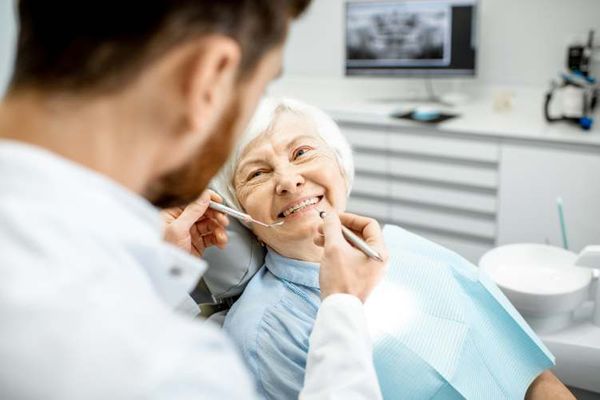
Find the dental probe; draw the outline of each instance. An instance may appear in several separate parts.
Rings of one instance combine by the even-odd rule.
[[[373,249],[361,238],[353,232],[348,228],[343,225],[341,227],[344,238],[368,256],[378,261],[383,262],[383,260],[379,254]],[[320,211],[319,216],[323,219],[327,213],[324,211]]]
[[[256,220],[249,215],[233,209],[222,204],[210,200],[209,204],[209,208],[210,208],[228,215],[245,222],[249,222],[257,224],[266,227],[274,227],[281,226],[284,222],[283,220],[276,222],[272,224],[269,224]]]

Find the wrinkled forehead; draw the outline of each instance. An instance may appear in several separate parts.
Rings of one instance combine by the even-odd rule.
[[[268,154],[286,152],[288,151],[290,147],[300,142],[312,142],[325,143],[317,131],[316,125],[312,119],[300,113],[289,111],[283,111],[276,114],[272,122],[267,129],[246,144],[240,153],[236,170],[241,169],[249,161],[266,157]]]

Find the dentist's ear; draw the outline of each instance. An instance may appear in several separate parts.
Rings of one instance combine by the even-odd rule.
[[[200,134],[211,131],[214,126],[234,95],[235,86],[238,76],[241,57],[241,48],[235,40],[223,35],[214,35],[199,39],[196,51],[192,53],[184,71],[183,88],[183,95],[187,102],[186,131],[194,134],[200,141],[204,140],[206,135]]]

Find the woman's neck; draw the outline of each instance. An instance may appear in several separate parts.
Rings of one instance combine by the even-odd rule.
[[[290,258],[298,260],[320,263],[323,253],[323,248],[318,246],[314,243],[312,237],[301,241],[289,241],[284,245],[274,246],[268,245],[281,255]]]

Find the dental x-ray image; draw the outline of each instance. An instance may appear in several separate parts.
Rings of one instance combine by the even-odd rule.
[[[416,65],[447,66],[450,62],[451,28],[452,9],[446,4],[434,2],[362,2],[347,4],[347,44],[347,61],[349,66],[405,66]]]

